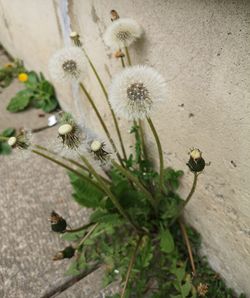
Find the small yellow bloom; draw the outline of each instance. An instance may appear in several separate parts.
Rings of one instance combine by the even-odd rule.
[[[26,82],[28,79],[28,75],[25,73],[20,73],[18,76],[19,81],[22,82]]]
[[[4,68],[12,68],[14,65],[11,63],[6,63],[4,66]]]

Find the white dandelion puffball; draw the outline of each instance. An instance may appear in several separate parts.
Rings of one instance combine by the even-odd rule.
[[[128,119],[128,120],[143,119],[150,116],[151,112],[156,109],[159,104],[165,100],[166,94],[166,86],[165,79],[154,69],[150,67],[142,65],[138,65],[127,68],[117,75],[116,75],[111,83],[109,94],[109,99],[112,107],[118,116]]]
[[[66,47],[56,52],[51,58],[49,64],[49,71],[51,76],[54,81],[61,82],[74,82],[79,80],[86,75],[87,71],[87,61],[85,56],[80,48],[76,47]]]
[[[138,24],[135,20],[127,18],[120,18],[120,19],[113,21],[111,25],[109,26],[104,34],[104,41],[106,45],[113,49],[123,48],[130,45],[137,39],[142,35],[143,31],[142,27]]]

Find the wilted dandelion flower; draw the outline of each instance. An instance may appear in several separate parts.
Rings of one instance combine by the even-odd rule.
[[[71,81],[78,81],[86,74],[87,70],[87,62],[85,57],[81,49],[77,47],[67,47],[58,51],[54,54],[50,60],[49,65],[49,71],[51,76],[53,80],[60,82]]]
[[[111,84],[109,95],[109,99],[113,109],[118,115],[125,118],[130,120],[135,119],[142,119],[150,115],[151,112],[155,109],[157,105],[165,99],[166,93],[166,84],[164,79],[157,71],[150,67],[141,65],[136,65],[138,66],[129,67],[124,70],[114,78]]]
[[[118,18],[120,19],[114,21],[107,29],[104,35],[104,41],[107,45],[113,49],[116,49],[125,47],[130,45],[137,39],[141,36],[143,32],[142,28],[135,20],[127,18]]]

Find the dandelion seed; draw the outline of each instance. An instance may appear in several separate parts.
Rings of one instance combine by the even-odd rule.
[[[142,28],[135,20],[127,18],[120,18],[116,20],[112,22],[112,23],[107,29],[104,35],[104,41],[106,45],[113,49],[117,49],[129,46],[130,45],[137,39],[141,36],[143,32]]]
[[[123,117],[129,120],[138,119],[142,119],[150,115],[152,111],[156,108],[158,104],[164,100],[166,95],[166,84],[164,79],[157,71],[150,67],[141,65],[129,67],[124,70],[114,78],[111,84],[109,95],[109,99],[113,109],[118,115],[118,116]]]
[[[53,80],[60,82],[64,82],[68,81],[72,82],[79,81],[87,72],[87,62],[85,57],[81,49],[77,47],[68,47],[60,50],[54,54],[50,60],[49,65],[49,71],[51,76]]]

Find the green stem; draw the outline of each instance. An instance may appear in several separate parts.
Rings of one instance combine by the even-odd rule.
[[[195,191],[197,185],[198,177],[198,172],[197,174],[195,171],[194,176],[192,187],[187,197],[182,203],[180,207],[180,208],[175,216],[171,221],[169,225],[170,226],[179,218],[186,206],[192,197]]]
[[[69,233],[73,233],[81,231],[88,228],[93,225],[95,224],[95,222],[91,222],[89,223],[84,225],[78,228],[74,229],[70,229],[69,231],[67,228],[65,232]]]
[[[141,243],[143,236],[141,235],[138,240],[137,243],[137,244],[130,260],[127,273],[126,276],[125,283],[122,291],[121,298],[124,298],[125,297],[126,289],[128,285],[129,280],[132,270],[133,266],[135,262],[137,253]]]
[[[125,50],[128,62],[129,66],[131,66],[132,65],[130,56],[129,52],[128,47],[125,47]]]
[[[108,99],[108,94],[102,81],[95,67],[84,48],[83,49],[83,50],[88,61],[93,71],[100,86],[102,90],[105,97],[107,103],[109,107],[115,126],[116,130],[119,140],[123,154],[125,161],[127,158],[126,153],[122,138],[118,123],[117,119],[110,103]]]
[[[141,190],[145,196],[154,208],[156,208],[156,203],[150,192],[141,184],[138,178],[133,175],[130,171],[122,167],[114,161],[113,160],[113,164],[126,178],[127,176],[128,180],[132,181],[137,188]]]
[[[88,168],[83,165],[80,163],[72,159],[61,156],[63,157],[61,158],[77,166],[81,169],[89,173],[89,172]],[[50,153],[51,154],[56,155],[56,153],[50,150],[45,147],[35,144],[34,143],[34,147],[35,147],[39,149],[43,150]],[[104,177],[102,175],[101,178],[106,182],[104,183],[111,184],[111,181],[110,181]]]
[[[91,184],[100,190],[103,191],[103,189],[96,183],[92,180],[90,179],[86,176],[82,174],[76,170],[65,164],[60,161],[53,158],[45,154],[34,149],[33,148],[32,152],[45,158],[53,162],[70,171],[77,175],[77,176]]]
[[[151,129],[155,139],[157,145],[159,157],[160,167],[160,186],[163,192],[164,190],[165,192],[164,181],[164,166],[163,153],[159,137],[151,119],[149,118],[147,118],[148,123]]]
[[[143,129],[143,125],[141,120],[139,120],[139,127],[141,139],[141,143],[144,156],[145,161],[146,160],[148,159],[147,150],[145,142],[144,132]]]
[[[86,241],[86,240],[94,231],[98,225],[100,223],[96,223],[88,232],[80,242],[79,241],[78,248]]]
[[[124,58],[123,57],[119,58],[121,59],[122,67],[125,68],[126,66],[125,65]]]
[[[135,224],[127,213],[123,208],[119,202],[107,186],[102,180],[99,176],[98,174],[88,161],[84,156],[80,156],[84,163],[85,163],[89,170],[99,183],[102,188],[102,189],[108,196],[114,205],[123,217],[131,223],[131,224],[135,229],[135,230],[140,232],[140,230]],[[121,168],[123,169],[122,165]]]
[[[96,106],[92,98],[82,83],[79,83],[80,86],[82,90],[88,99],[98,118],[109,140],[113,148],[113,149],[116,153],[118,159],[121,164],[123,165],[122,159],[111,136],[106,125],[99,112],[99,111]]]
[[[0,136],[0,141],[7,141],[9,138],[8,137]]]

